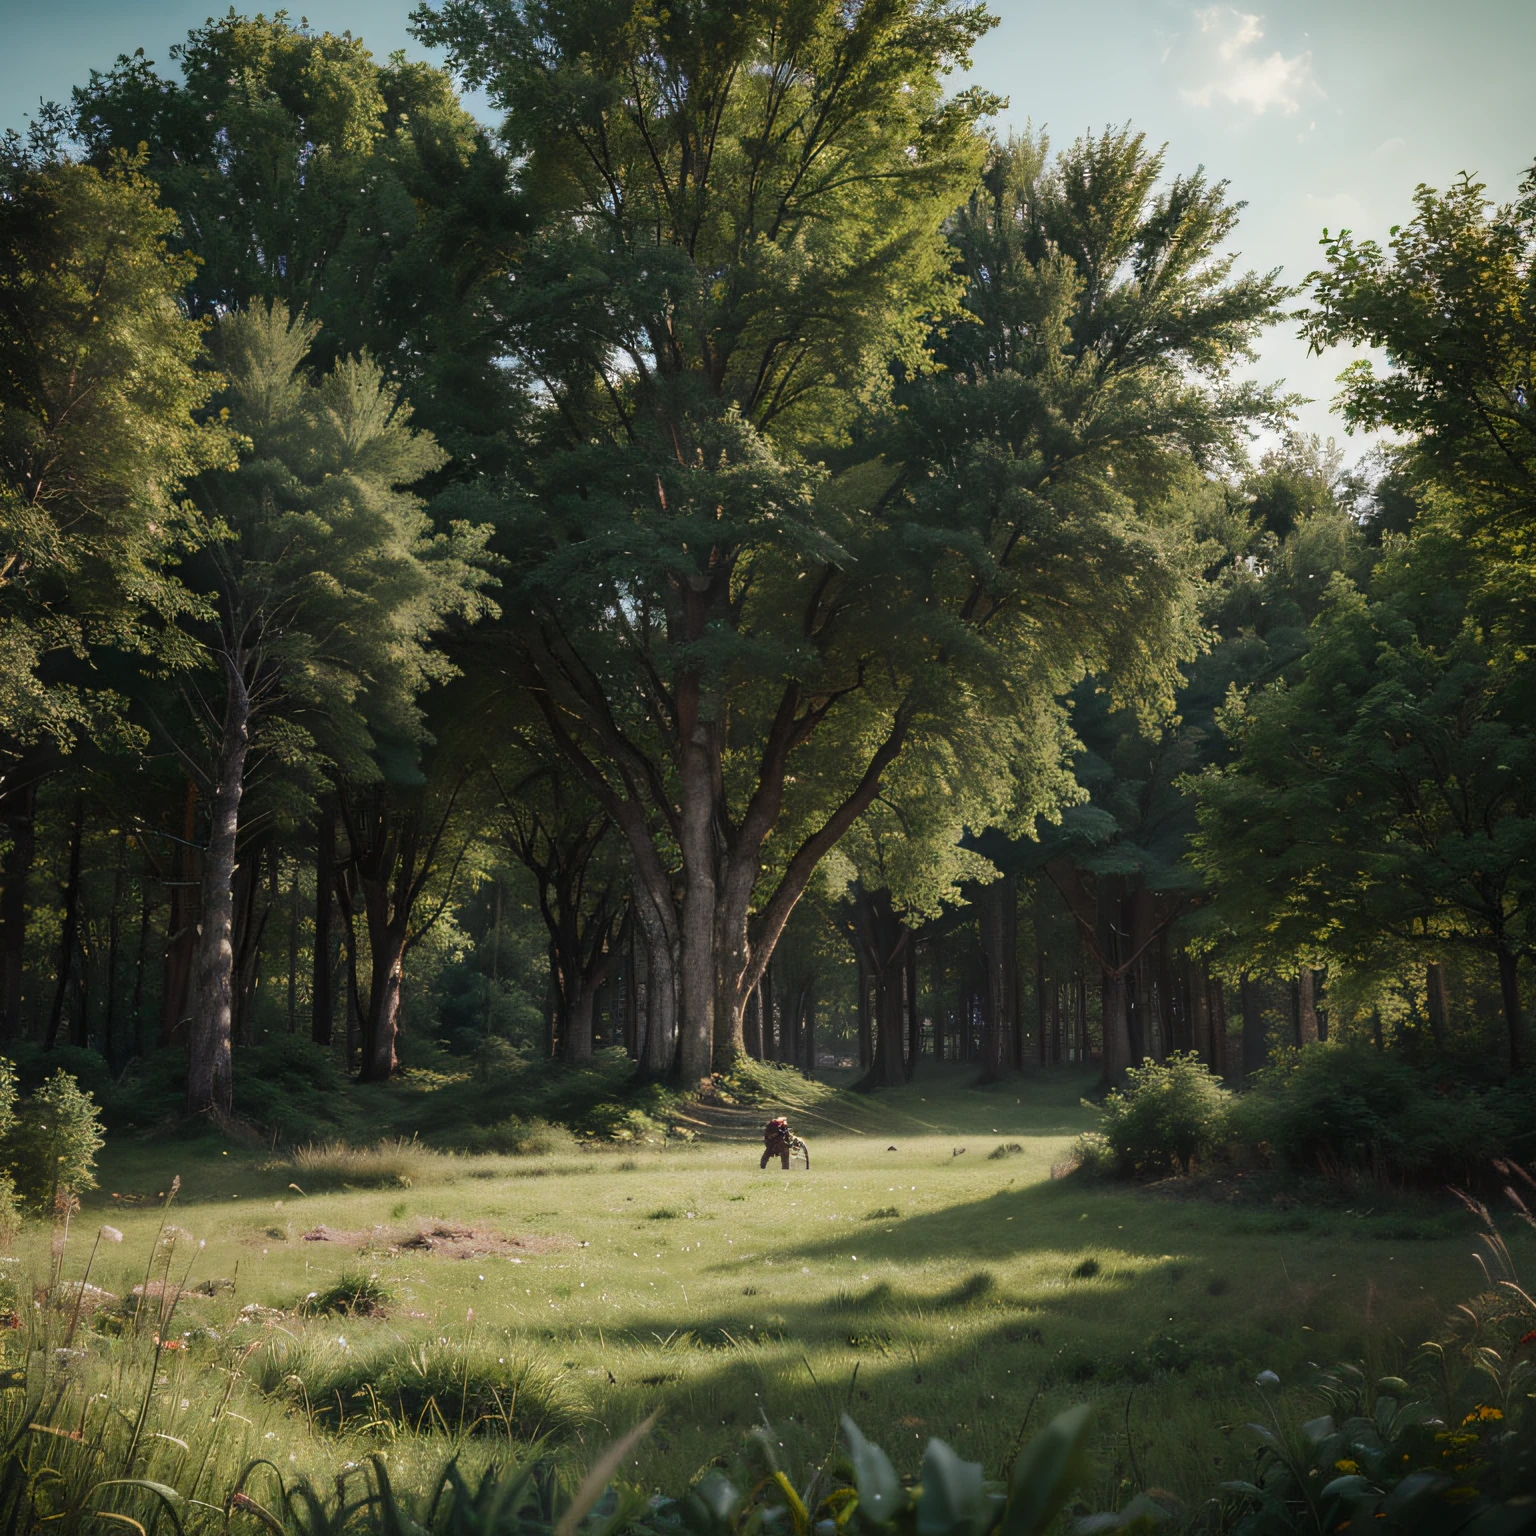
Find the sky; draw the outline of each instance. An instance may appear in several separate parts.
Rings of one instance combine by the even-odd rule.
[[[1286,281],[1299,284],[1317,263],[1321,231],[1343,227],[1378,239],[1409,216],[1416,185],[1442,186],[1469,171],[1498,199],[1509,198],[1536,157],[1536,127],[1530,116],[1530,81],[1536,68],[1536,4],[1529,0],[1285,0],[1267,7],[1146,0],[991,0],[999,24],[976,53],[972,79],[1009,99],[1000,127],[1042,127],[1056,144],[1127,121],[1166,149],[1169,173],[1202,167],[1248,204],[1234,242],[1242,267],[1280,270]],[[62,100],[88,72],[139,46],[166,68],[168,47],[209,14],[211,0],[0,0],[0,127],[21,127],[40,98]],[[1366,445],[1348,440],[1329,406],[1345,356],[1310,357],[1289,323],[1265,335],[1253,374],[1311,399],[1297,414],[1301,430],[1340,437],[1351,459]],[[419,55],[406,24],[415,0],[302,0],[293,6],[318,29],[359,33],[380,56],[400,47]]]

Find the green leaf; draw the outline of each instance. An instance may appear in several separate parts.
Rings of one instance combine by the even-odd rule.
[[[984,1527],[986,1506],[982,1464],[964,1461],[943,1441],[931,1439],[923,1461],[921,1493],[917,1503],[916,1528],[919,1536],[979,1536]]]
[[[845,1414],[840,1421],[848,1446],[859,1496],[858,1512],[865,1521],[879,1525],[888,1524],[903,1506],[905,1499],[900,1483],[888,1458],[880,1448],[867,1441],[851,1418]]]
[[[1062,1413],[1023,1450],[1014,1467],[1010,1483],[1010,1499],[1002,1522],[1002,1536],[1037,1536],[1046,1529],[1076,1488],[1090,1476],[1088,1441],[1092,1425],[1092,1407],[1082,1403]]]

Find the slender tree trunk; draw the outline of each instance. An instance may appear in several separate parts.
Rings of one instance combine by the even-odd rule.
[[[1508,1040],[1510,1070],[1514,1072],[1523,1071],[1523,1018],[1518,976],[1517,957],[1507,943],[1500,942],[1496,951],[1502,1004]]]
[[[327,1047],[332,1041],[334,1022],[334,996],[332,928],[336,880],[335,859],[336,807],[328,796],[319,818],[316,838],[314,941],[312,964],[311,1040]]]
[[[1224,986],[1218,977],[1208,977],[1212,1032],[1212,1071],[1226,1080],[1228,1071],[1228,1024]]]
[[[43,1049],[50,1051],[55,1047],[60,1031],[79,938],[79,898],[81,857],[84,825],[84,794],[77,791],[64,896],[65,900],[55,992]]]
[[[151,914],[150,883],[147,872],[140,872],[140,912],[131,1009],[134,1053],[141,1059],[148,1054],[143,1017],[144,985]]]
[[[1262,1068],[1268,1060],[1259,986],[1244,973],[1240,979],[1240,996],[1243,1028],[1242,1032],[1243,1052],[1242,1072],[1245,1080]]]
[[[930,968],[930,988],[933,1012],[933,1050],[935,1063],[942,1063],[945,1059],[945,1042],[947,1009],[944,1001],[942,943],[935,937],[929,944]]]
[[[289,918],[287,988],[287,1030],[290,1035],[296,1034],[298,1014],[298,978],[300,923],[300,892],[299,865],[295,861],[290,878],[289,901],[290,909]]]
[[[873,1035],[870,1004],[871,980],[862,948],[857,958],[857,989],[858,1063],[861,1069],[868,1071],[873,1063]]]
[[[804,1040],[805,1044],[804,1069],[808,1075],[814,1077],[817,1065],[816,1050],[816,998],[814,988],[807,992],[805,1008]]]
[[[1205,965],[1202,960],[1192,976],[1190,985],[1192,1010],[1193,1049],[1210,1070],[1216,1071],[1216,1060],[1209,993],[1209,978]]]
[[[37,782],[35,778],[0,796],[0,817],[9,835],[9,846],[0,865],[0,963],[4,972],[0,998],[0,1038],[15,1038],[22,1033],[22,993],[27,927],[27,881],[35,856],[35,817]]]
[[[1037,944],[1035,978],[1035,1002],[1038,1064],[1043,1068],[1049,1063],[1046,1001],[1047,989],[1044,951]]]
[[[189,1115],[228,1114],[232,1111],[233,936],[234,896],[239,818],[249,734],[249,698],[239,669],[227,660],[227,689],[223,739],[217,779],[210,808],[209,838],[204,863],[200,933],[198,937],[193,1008],[189,1038],[186,1110]]]
[[[118,837],[111,905],[108,921],[108,944],[106,962],[105,995],[105,1008],[103,1030],[104,1056],[115,1068],[118,1064],[115,1039],[118,961],[121,923],[120,918],[125,873],[127,834],[123,831]]]
[[[1011,1063],[1017,1004],[1016,971],[1016,937],[1017,915],[1014,884],[1011,876],[1004,876],[985,888],[981,917],[981,933],[985,964],[987,1008],[982,1068],[982,1082],[1000,1081]]]
[[[1298,1043],[1303,1046],[1316,1043],[1319,1037],[1316,997],[1316,971],[1303,967],[1299,973],[1297,983],[1298,1013]]]
[[[1437,1052],[1443,1052],[1446,1047],[1449,1021],[1449,1000],[1445,965],[1441,962],[1431,962],[1427,968],[1427,1011],[1432,1038]]]
[[[182,835],[174,868],[178,877],[170,886],[158,1043],[162,1049],[174,1043],[182,1034],[189,1017],[198,940],[199,898],[191,894],[202,885],[202,851],[193,846],[199,794],[195,783],[188,780],[184,797]]]
[[[1076,1015],[1077,1061],[1079,1065],[1086,1064],[1089,1056],[1086,973],[1080,969],[1076,975]]]
[[[918,993],[917,945],[915,939],[909,939],[906,951],[905,978],[905,994],[907,1014],[907,1050],[905,1068],[905,1080],[912,1081],[921,1051],[921,1022]]]

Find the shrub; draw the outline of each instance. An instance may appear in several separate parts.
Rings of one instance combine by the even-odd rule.
[[[24,1204],[38,1211],[51,1211],[60,1187],[78,1192],[95,1188],[95,1152],[104,1144],[98,1103],[69,1073],[59,1069],[27,1099],[4,1141],[5,1150],[17,1193]]]
[[[1283,1052],[1258,1076],[1237,1115],[1237,1124],[1248,1140],[1268,1142],[1272,1152],[1293,1169],[1349,1181],[1360,1174],[1441,1181],[1449,1174],[1469,1183],[1484,1178],[1490,1159],[1512,1150],[1522,1115],[1529,1117],[1528,1092],[1480,1091],[1361,1043],[1329,1043]]]
[[[542,1154],[560,1150],[570,1150],[574,1144],[569,1132],[537,1117],[524,1117],[512,1114],[488,1126],[465,1128],[462,1138],[466,1150],[473,1153],[493,1153],[521,1156]]]
[[[1194,1053],[1174,1053],[1163,1064],[1151,1063],[1127,1071],[1125,1089],[1112,1091],[1099,1108],[1100,1122],[1097,1137],[1085,1137],[1078,1153],[1085,1165],[1103,1167],[1120,1177],[1188,1171],[1195,1159],[1207,1157],[1228,1138],[1232,1097]]]

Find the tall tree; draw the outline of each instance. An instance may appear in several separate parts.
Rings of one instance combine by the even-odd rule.
[[[464,526],[435,536],[410,485],[443,462],[431,438],[410,428],[410,412],[369,359],[344,360],[314,382],[305,367],[316,329],[275,304],[228,317],[218,329],[218,353],[226,374],[228,419],[250,444],[238,469],[199,480],[198,498],[227,534],[207,548],[193,572],[213,588],[217,619],[201,637],[217,673],[187,693],[208,750],[182,754],[210,803],[186,1098],[189,1114],[229,1109],[234,880],[246,786],[259,765],[314,771],[328,764],[357,778],[377,778],[374,755],[379,740],[412,743],[423,733],[417,701],[422,689],[451,670],[430,639],[450,615],[479,613],[484,575],[475,564],[482,536]]]
[[[121,695],[100,665],[112,652],[152,654],[161,666],[185,663],[190,655],[174,620],[203,610],[174,570],[179,556],[207,533],[182,491],[189,477],[232,456],[234,447],[223,424],[198,418],[215,380],[201,365],[203,326],[186,318],[174,302],[196,263],[167,249],[177,225],[135,163],[119,158],[102,171],[74,164],[12,162],[0,191],[0,693],[0,812],[9,833],[0,899],[6,1032],[16,1031],[36,784],[83,735],[103,745],[128,733]]]
[[[517,569],[510,633],[557,743],[625,834],[635,868],[637,911],[656,977],[676,973],[681,1073],[691,1079],[740,1050],[743,1006],[818,863],[874,802],[888,768],[902,753],[956,740],[978,714],[1035,716],[1024,695],[1048,698],[1123,648],[1130,691],[1165,692],[1167,662],[1193,639],[1177,536],[1145,520],[1153,497],[1109,491],[1109,474],[1068,476],[1085,514],[1052,539],[1063,513],[981,471],[1014,461],[1013,445],[988,422],[962,430],[973,391],[945,396],[952,417],[903,447],[919,468],[880,460],[863,424],[881,415],[893,379],[924,373],[934,324],[953,317],[964,287],[944,231],[988,152],[977,123],[991,102],[972,93],[945,100],[939,85],[991,23],[980,9],[931,0],[670,12],[568,5],[515,8],[455,0],[418,18],[419,32],[508,110],[505,134],[549,208],[523,269],[514,336],[525,367],[544,390],[543,450],[524,501],[507,498],[507,550]],[[1151,367],[1144,345],[1126,366],[1165,394],[1186,364],[1218,376],[1274,304],[1274,287],[1258,280],[1200,313],[1171,365]],[[1253,404],[1196,389],[1203,444]],[[960,431],[972,462],[935,488],[926,463]],[[1098,443],[1107,472],[1112,441],[1143,420],[1123,413]],[[1194,263],[1221,292],[1209,241]]]

